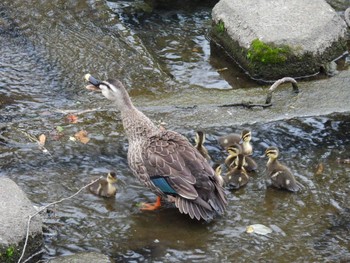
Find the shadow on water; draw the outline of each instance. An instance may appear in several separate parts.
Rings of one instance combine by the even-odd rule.
[[[45,218],[45,259],[85,251],[95,251],[107,254],[118,262],[176,262],[180,261],[201,262],[261,261],[284,262],[316,262],[349,260],[350,185],[349,176],[350,116],[341,114],[323,117],[296,118],[284,121],[245,125],[253,131],[254,157],[260,167],[246,187],[234,192],[228,192],[229,206],[226,215],[210,223],[194,222],[170,206],[155,212],[140,212],[137,203],[154,201],[155,196],[146,189],[132,176],[126,161],[127,142],[117,113],[106,105],[100,96],[90,94],[83,89],[82,75],[87,72],[97,73],[102,77],[112,75],[122,76],[126,84],[132,84],[131,94],[155,99],[154,94],[177,91],[194,86],[216,89],[227,89],[227,83],[213,61],[205,34],[210,15],[209,8],[204,7],[192,13],[186,10],[180,12],[156,10],[141,18],[126,12],[130,6],[134,11],[133,1],[104,2],[96,1],[56,1],[42,1],[41,6],[32,1],[3,1],[0,5],[0,42],[8,44],[0,46],[0,175],[12,178],[36,205],[44,205],[70,195],[89,182],[93,177],[104,175],[111,170],[116,170],[118,191],[115,198],[105,199],[94,196],[87,191],[52,208]],[[305,188],[301,193],[293,194],[268,187],[265,171],[266,157],[261,157],[266,147],[272,145],[281,149],[281,161],[288,165]],[[208,128],[206,145],[214,161],[224,161],[225,155],[216,142],[218,136],[233,132],[240,132],[242,127],[228,126]],[[246,233],[246,226],[260,222],[274,230],[269,236],[262,236]],[[48,154],[43,152],[35,142],[30,142],[28,135],[37,136],[46,133]],[[79,110],[96,109],[79,115],[76,123],[68,122],[66,108]],[[86,144],[71,139],[77,131],[87,130],[90,141]],[[185,135],[193,144],[194,130],[176,126],[175,130]],[[239,87],[252,86],[251,82],[238,80]]]

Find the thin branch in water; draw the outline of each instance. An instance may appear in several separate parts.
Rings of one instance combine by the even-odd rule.
[[[58,113],[67,114],[71,114],[80,115],[86,113],[92,112],[105,111],[105,109],[102,110],[101,108],[96,108],[94,109],[78,110],[69,110],[55,109],[54,111]]]
[[[24,261],[23,263],[29,262],[30,260],[40,254],[46,252],[44,251],[46,250],[42,249],[37,252],[33,254]]]
[[[68,197],[63,198],[59,200],[48,204],[40,208],[37,212],[32,215],[29,215],[27,224],[27,228],[26,237],[22,252],[21,256],[18,261],[18,263],[20,263],[25,253],[26,248],[28,241],[30,229],[30,225],[31,219],[50,206],[60,203],[64,201],[72,198],[79,194],[81,191],[98,181],[103,178],[102,176],[97,179],[84,186],[77,191],[77,192],[72,195]],[[27,260],[23,262],[23,263],[27,261]]]
[[[47,149],[37,138],[30,134],[26,132],[19,129],[16,130],[18,130],[31,140],[32,142],[36,142],[41,150],[45,153],[47,153],[52,159],[53,157],[49,151]]]

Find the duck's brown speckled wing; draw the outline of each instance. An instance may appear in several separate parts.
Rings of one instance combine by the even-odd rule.
[[[176,132],[168,131],[161,131],[161,132],[149,138],[149,143],[142,156],[145,168],[150,179],[157,189],[166,195],[172,195],[176,197],[175,205],[179,208],[180,212],[188,214],[193,218],[195,217],[198,219],[202,218],[206,220],[211,219],[216,213],[223,214],[227,201],[223,190],[214,174],[214,172],[207,160],[193,147],[186,138]]]

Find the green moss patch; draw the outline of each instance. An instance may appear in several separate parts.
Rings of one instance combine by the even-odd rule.
[[[287,46],[282,46],[276,47],[263,42],[258,39],[254,39],[256,40],[253,40],[249,49],[248,50],[247,55],[247,59],[252,62],[260,62],[266,64],[274,64],[283,63],[287,60],[288,56],[291,52],[291,49]]]
[[[216,23],[215,28],[218,33],[222,33],[225,32],[225,26],[223,21],[221,20],[220,19],[218,23]]]
[[[5,249],[0,252],[0,262],[7,263],[9,263],[16,262],[19,255],[18,254],[18,250],[17,252],[14,246],[9,246],[9,247]]]

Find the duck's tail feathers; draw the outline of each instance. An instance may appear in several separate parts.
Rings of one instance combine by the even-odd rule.
[[[206,203],[202,198],[199,197],[195,200],[191,200],[185,199],[180,196],[176,196],[175,204],[181,213],[188,214],[192,219],[196,218],[198,220],[202,220],[209,221],[213,219],[217,215],[223,215],[226,209],[227,201],[222,189],[222,193],[218,195],[219,194],[212,193],[210,197]]]
[[[200,205],[192,200],[188,200],[178,196],[175,201],[175,204],[179,211],[184,214],[188,214],[191,218],[192,219],[197,218],[195,219],[200,220],[202,219],[206,221],[213,219],[216,213],[213,209],[209,210]]]

